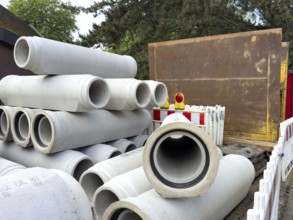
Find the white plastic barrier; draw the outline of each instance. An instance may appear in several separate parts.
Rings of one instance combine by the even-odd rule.
[[[183,114],[187,118],[194,124],[203,129],[209,134],[217,145],[223,145],[224,127],[225,111],[225,107],[217,105],[215,106],[192,106],[186,105],[184,110],[176,110],[172,103],[168,109],[164,109],[157,107],[153,108],[152,112],[153,118],[153,124],[149,129],[148,134],[151,134],[155,130],[160,127],[161,123],[167,116],[176,112]]]
[[[280,124],[280,136],[277,144],[274,148],[267,164],[267,166],[263,173],[263,179],[260,180],[259,185],[259,191],[254,193],[254,204],[253,208],[247,211],[247,220],[273,220],[278,219],[279,193],[280,193],[281,179],[285,181],[289,174],[292,169],[293,163],[293,117]]]

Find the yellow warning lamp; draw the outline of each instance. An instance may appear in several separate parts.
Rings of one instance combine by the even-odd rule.
[[[175,109],[178,110],[183,110],[185,109],[184,98],[184,94],[181,92],[179,92],[175,94]]]
[[[169,109],[170,104],[169,103],[169,96],[168,96],[166,101],[164,105],[160,107],[162,108],[160,109]]]

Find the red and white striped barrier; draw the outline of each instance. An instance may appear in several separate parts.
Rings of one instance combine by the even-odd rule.
[[[247,211],[247,220],[273,220],[278,219],[278,213],[279,197],[281,182],[281,180],[286,181],[286,179],[292,169],[293,165],[293,117],[280,124],[280,136],[277,144],[273,150],[266,168],[263,173],[263,179],[260,180],[259,185],[259,191],[254,193],[254,204],[253,208]]]
[[[162,122],[167,116],[176,112],[182,114],[194,124],[200,127],[206,131],[213,139],[217,145],[223,145],[224,125],[225,111],[225,107],[219,106],[213,106],[215,107],[207,106],[192,106],[186,105],[184,110],[176,110],[172,104],[168,109],[162,109],[157,107],[152,109],[153,123],[151,127],[148,132],[150,134],[160,126]]]

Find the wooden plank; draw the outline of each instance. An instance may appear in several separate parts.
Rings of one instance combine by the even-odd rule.
[[[171,103],[176,92],[183,92],[185,96],[185,103],[191,105],[218,105],[226,106],[225,134],[232,137],[245,138],[266,141],[276,141],[278,137],[278,131],[280,120],[280,74],[282,29],[267,30],[239,33],[173,41],[154,43],[149,44],[150,79],[164,82],[167,86]]]

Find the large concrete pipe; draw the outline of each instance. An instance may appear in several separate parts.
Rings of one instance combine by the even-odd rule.
[[[101,162],[96,164],[92,167],[87,170],[81,175],[80,179],[80,183],[84,189],[90,201],[93,201],[93,196],[96,190],[100,187],[106,182],[115,177],[121,174],[142,166],[142,159],[143,147],[135,150]]]
[[[209,190],[204,195],[190,198],[185,198],[169,199],[161,197],[155,190],[151,190],[136,197],[130,197],[114,203],[107,208],[103,217],[104,220],[130,220],[138,220],[142,219],[147,220],[160,220],[164,219],[173,220],[183,219],[188,220],[205,220],[209,219],[218,220],[222,219],[245,198],[254,179],[255,172],[252,163],[245,157],[238,155],[229,155],[224,157],[220,160],[219,169],[214,182]]]
[[[80,148],[77,150],[89,156],[95,164],[100,162],[111,158],[117,156],[121,154],[121,153],[118,149],[107,144],[97,144],[89,146]]]
[[[94,165],[88,156],[80,152],[69,150],[49,155],[44,154],[36,151],[32,148],[23,148],[18,146],[13,142],[4,142],[0,141],[0,157],[2,157],[15,162],[23,165],[27,167],[40,167],[54,169],[58,169],[64,171],[68,173],[78,180],[83,172],[89,168]]]
[[[126,138],[129,140],[135,143],[137,147],[138,148],[143,147],[145,144],[149,136],[150,135],[140,134],[132,137]]]
[[[28,147],[33,146],[31,139],[31,128],[30,130],[31,125],[31,121],[35,112],[39,110],[34,109],[24,108],[18,108],[14,113],[12,116],[11,123],[11,130],[14,142],[18,145],[22,147]]]
[[[14,48],[14,59],[17,65],[21,68],[27,69],[37,74],[51,75],[78,74],[90,74],[106,78],[134,78],[137,71],[137,64],[133,57],[119,55],[83,47],[71,44],[38,37],[20,37],[17,41]]]
[[[4,106],[0,106],[0,140],[5,141],[9,141],[13,140],[13,138],[11,130],[11,121],[13,113],[15,112],[17,108],[16,107]]]
[[[164,197],[170,198],[183,197],[191,197],[201,195],[208,191],[216,176],[219,164],[219,153],[215,144],[205,131],[190,123],[190,121],[181,114],[175,113],[166,117],[161,126],[150,135],[145,145],[143,158],[144,168],[149,180],[157,191]]]
[[[42,168],[29,168],[22,171],[1,177],[0,186],[1,191],[0,208],[1,206],[0,213],[1,219],[36,219],[48,220],[55,219],[70,220],[93,219],[90,205],[83,190],[76,180],[64,172],[56,170],[50,170]]]
[[[152,189],[152,186],[148,180],[146,176],[142,167],[140,167],[115,177],[109,181],[105,183],[98,189],[96,191],[93,198],[93,202],[92,206],[94,207],[94,212],[97,219],[101,219],[106,209],[113,203],[117,201],[121,200],[125,198],[137,196],[147,191]]]
[[[105,79],[109,86],[110,90],[110,99],[108,103],[104,108],[110,110],[131,110],[135,109],[144,108],[149,104],[151,97],[151,95],[150,90],[148,86],[144,81],[133,79]]]
[[[159,107],[164,105],[168,98],[168,93],[167,88],[164,83],[152,80],[147,80],[143,82],[146,82],[150,89],[151,95],[151,99],[148,105],[149,108],[155,107]]]
[[[26,168],[22,165],[6,159],[1,157],[0,158],[0,177],[5,175],[8,174],[12,173],[17,172]]]
[[[103,108],[108,103],[110,96],[108,84],[102,78],[90,75],[72,75],[50,76],[25,76],[9,75],[0,80],[0,97],[3,103],[7,105],[54,110],[60,110],[76,112],[84,112],[96,109]]]
[[[139,134],[147,128],[151,122],[151,117],[149,111],[142,109],[132,111],[118,111],[96,110],[84,113],[72,113],[61,111],[54,112],[52,111],[39,111],[34,117],[32,121],[32,139],[34,147],[36,150],[46,154],[61,151],[68,149],[73,149],[94,144],[102,143]]]
[[[127,139],[123,138],[113,141],[105,143],[107,144],[118,149],[121,153],[125,153],[136,149],[137,148],[135,143]]]

